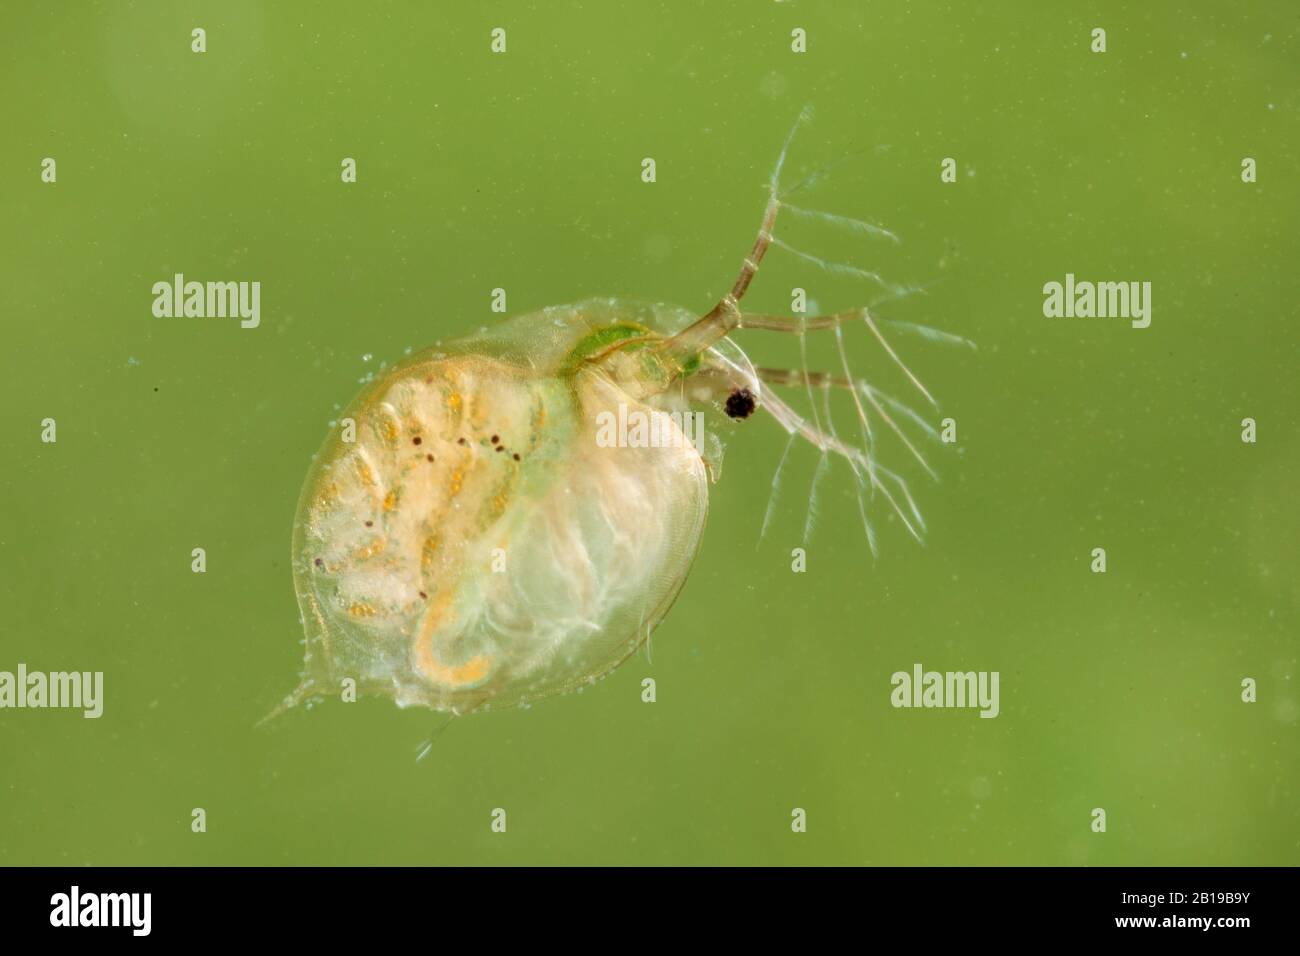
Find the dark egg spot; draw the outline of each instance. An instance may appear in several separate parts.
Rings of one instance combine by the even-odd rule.
[[[425,459],[429,462],[433,462],[435,457],[431,454],[427,454]]]
[[[467,444],[466,439],[462,437],[458,439],[458,444],[462,445],[463,446]]]
[[[368,527],[372,527],[374,523],[372,520],[368,520],[366,521],[365,522],[365,526]]]
[[[324,568],[324,563],[322,558],[317,557],[314,563],[317,568]]]
[[[746,419],[753,413],[756,407],[756,402],[752,393],[746,388],[741,388],[731,393],[725,404],[725,413],[733,419]]]
[[[499,444],[499,435],[492,435],[490,440],[493,445]]]
[[[414,445],[418,446],[418,445],[422,444],[422,438],[418,435],[413,437],[412,441]]]
[[[497,446],[496,449],[497,452],[503,452],[506,450],[504,446]]]
[[[513,459],[516,461],[520,461],[520,456],[517,452],[513,454]]]
[[[422,591],[418,592],[421,598],[426,599],[427,599],[428,596],[426,592]]]

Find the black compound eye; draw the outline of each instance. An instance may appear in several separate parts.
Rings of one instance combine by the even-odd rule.
[[[725,412],[731,419],[746,419],[753,413],[756,407],[756,401],[752,393],[746,387],[733,391],[728,397],[725,404]]]

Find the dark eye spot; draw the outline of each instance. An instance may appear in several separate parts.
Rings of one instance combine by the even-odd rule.
[[[752,393],[745,387],[732,392],[725,404],[725,413],[733,419],[746,419],[753,413],[756,407],[756,401]]]
[[[372,520],[368,520],[366,521],[365,522],[365,526],[368,527],[373,527],[374,522]]]
[[[322,558],[317,557],[314,563],[317,568],[324,568],[324,563]]]
[[[431,454],[427,454],[425,459],[429,462],[433,462],[435,457]]]
[[[414,436],[412,440],[414,445],[419,446],[422,442],[422,438],[419,436]]]

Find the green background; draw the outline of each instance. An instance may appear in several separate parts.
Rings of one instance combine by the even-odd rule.
[[[1294,864],[1300,860],[1297,423],[1300,12],[1292,2],[1244,4],[1207,15],[1208,4],[681,3],[6,3],[1,14],[0,263],[4,353],[0,668],[104,670],[106,713],[0,710],[0,862],[15,864],[1195,864]],[[811,222],[783,221],[778,232],[800,247],[930,289],[880,311],[974,338],[978,352],[898,336],[897,344],[958,424],[959,448],[932,448],[942,481],[932,484],[885,442],[885,461],[909,473],[932,531],[923,548],[882,516],[880,559],[866,549],[847,469],[835,464],[822,487],[806,573],[792,574],[816,453],[796,447],[767,539],[757,537],[783,434],[761,415],[732,440],[696,568],[652,647],[588,693],[455,722],[421,763],[413,754],[437,718],[380,700],[328,704],[253,727],[297,678],[301,633],[287,558],[299,485],[331,419],[382,361],[491,322],[490,290],[505,287],[512,315],[597,294],[660,299],[703,313],[727,289],[753,237],[778,146],[803,103],[817,112],[791,149],[791,174],[850,157],[805,195],[806,205],[886,222],[904,241],[897,247]],[[999,670],[1002,714],[891,708],[889,676],[918,662],[937,670]],[[152,317],[150,287],[173,276],[262,282],[262,323]],[[1083,279],[1151,281],[1153,323],[1043,317],[1041,286],[1070,272]],[[879,290],[774,250],[751,291],[750,308],[784,313],[798,285],[825,311],[870,301]],[[861,327],[845,333],[855,369],[902,397],[903,383]],[[740,343],[764,364],[797,365],[796,340],[754,331]],[[359,182],[340,183],[342,157],[358,159]],[[488,51],[494,26],[507,28],[508,53]],[[1107,548],[1108,573],[1089,572],[1092,548]],[[43,418],[58,420],[58,444],[40,443]],[[58,160],[57,184],[39,181],[44,156]],[[940,182],[942,158],[958,159],[958,182]],[[1244,416],[1258,420],[1258,443],[1239,440]],[[1091,808],[1107,809],[1108,832],[1091,833]],[[207,29],[207,53],[190,52],[192,27]],[[1108,30],[1108,52],[1089,52],[1095,26]],[[508,833],[489,832],[495,807],[508,810]],[[793,807],[807,809],[808,833],[791,833]],[[833,368],[834,352],[818,341],[812,364]],[[1258,703],[1239,700],[1245,676],[1258,680]],[[193,547],[207,549],[207,573],[190,572]],[[1258,160],[1258,183],[1240,181],[1245,156]],[[658,680],[657,703],[639,700],[645,676]],[[193,807],[206,808],[208,832],[191,833]],[[793,28],[807,30],[807,53],[790,51]],[[657,160],[657,183],[640,181],[645,156]]]

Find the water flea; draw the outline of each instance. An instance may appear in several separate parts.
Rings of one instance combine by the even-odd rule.
[[[758,533],[764,535],[783,494],[783,468],[801,452],[815,462],[801,529],[781,529],[792,540],[810,540],[822,481],[852,482],[856,508],[831,520],[861,519],[866,547],[875,554],[882,515],[920,541],[926,526],[903,472],[909,467],[934,478],[925,441],[941,445],[929,411],[916,411],[904,398],[939,406],[890,339],[893,329],[930,343],[971,344],[951,333],[885,318],[866,305],[815,315],[753,312],[747,293],[768,253],[864,283],[858,301],[892,301],[914,292],[858,265],[825,259],[784,239],[784,224],[797,217],[811,234],[897,241],[892,233],[866,220],[803,206],[804,196],[833,166],[789,184],[781,181],[786,155],[806,113],[786,138],[771,174],[757,235],[729,284],[718,284],[714,306],[702,314],[660,302],[604,297],[544,309],[409,355],[372,377],[344,414],[358,422],[377,422],[346,442],[332,430],[307,473],[294,522],[293,576],[307,645],[300,682],[278,710],[323,697],[345,677],[403,707],[418,706],[458,714],[516,706],[583,689],[634,656],[669,613],[703,541],[711,485],[718,480],[726,440],[753,435],[771,451],[772,493]],[[496,422],[490,445],[517,463],[522,456],[502,445],[502,431],[529,449],[530,469],[503,467],[494,455],[456,455],[454,467],[421,473],[395,436],[421,431],[433,446],[483,444],[483,422]],[[748,336],[785,345],[785,366],[756,367],[736,339]],[[832,367],[810,369],[806,338],[825,346]],[[777,425],[767,437],[725,421],[753,418]],[[855,374],[850,354],[874,357],[870,379]],[[363,531],[377,512],[386,515],[381,535]]]

